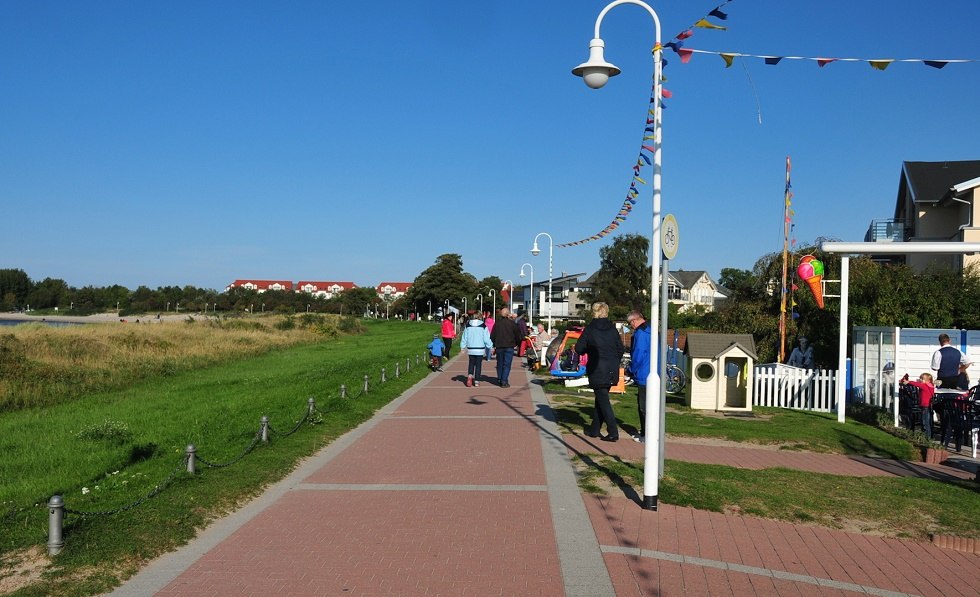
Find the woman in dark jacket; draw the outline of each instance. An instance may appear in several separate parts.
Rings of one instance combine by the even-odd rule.
[[[592,422],[585,430],[585,434],[590,437],[600,437],[604,441],[616,442],[619,437],[617,423],[610,402],[609,394],[610,388],[618,383],[620,365],[625,349],[620,335],[612,321],[608,317],[608,305],[602,302],[598,302],[592,305],[593,319],[586,327],[575,346],[576,353],[588,355],[586,370],[590,387],[594,390],[595,404]],[[607,435],[601,437],[600,433],[603,422],[607,427]]]

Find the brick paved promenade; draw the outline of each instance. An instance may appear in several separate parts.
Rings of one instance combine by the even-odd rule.
[[[643,446],[627,440],[609,444],[557,429],[542,390],[517,369],[506,390],[485,382],[478,388],[464,388],[465,359],[455,358],[442,373],[430,375],[359,428],[343,436],[240,511],[213,524],[189,545],[154,562],[113,595],[661,595],[974,595],[980,556],[919,543],[661,505],[658,512],[645,511],[623,495],[583,496],[576,487],[568,453],[603,452],[641,459]],[[851,475],[879,475],[900,472],[931,473],[902,463],[864,462],[846,457],[668,442],[667,458],[762,468],[780,466]]]

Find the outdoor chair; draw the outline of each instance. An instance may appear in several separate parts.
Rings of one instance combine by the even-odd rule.
[[[968,425],[975,402],[962,398],[944,397],[942,401],[942,447],[946,448],[950,439],[954,440],[956,451],[960,451]]]
[[[910,431],[914,430],[917,423],[922,428],[922,409],[919,403],[919,389],[912,385],[907,384],[900,386],[899,394],[899,411],[900,421],[904,421],[905,427]]]

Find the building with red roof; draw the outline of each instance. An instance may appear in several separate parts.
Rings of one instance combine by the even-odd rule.
[[[293,290],[293,285],[292,281],[284,280],[268,280],[246,279],[237,279],[225,289],[228,291],[237,287],[243,288],[251,290],[255,290],[260,293],[271,290]]]

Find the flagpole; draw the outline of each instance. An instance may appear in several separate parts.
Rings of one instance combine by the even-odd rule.
[[[784,242],[782,260],[782,274],[781,297],[779,320],[780,341],[778,362],[784,363],[786,359],[786,323],[788,276],[788,249],[791,217],[790,216],[791,190],[790,179],[791,161],[788,155],[786,161],[783,220],[784,226]]]

